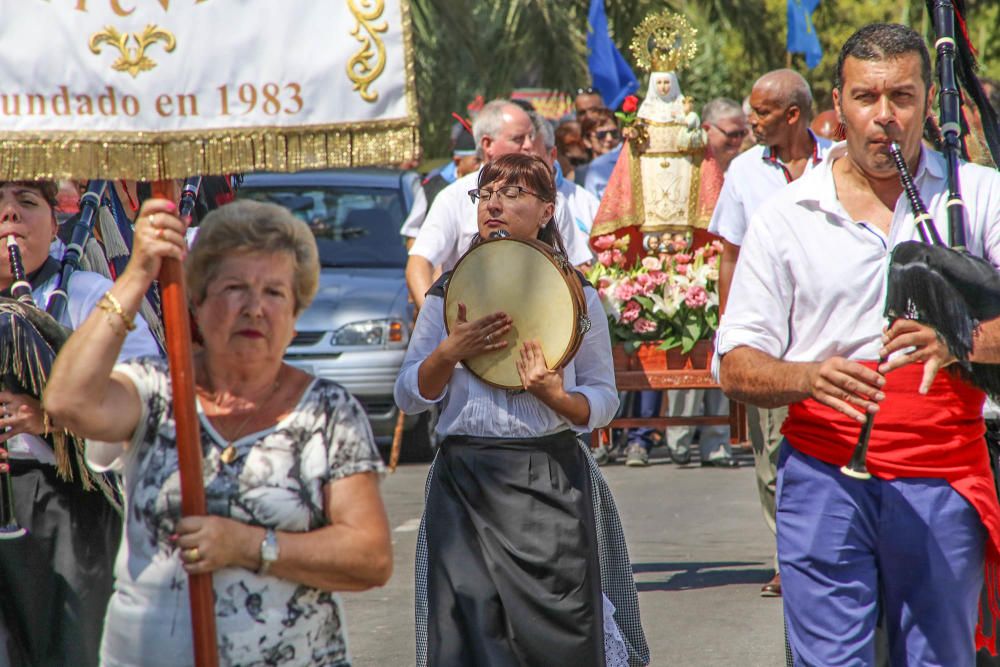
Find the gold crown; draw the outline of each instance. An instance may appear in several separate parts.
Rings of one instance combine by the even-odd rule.
[[[697,45],[695,38],[697,31],[684,16],[667,11],[648,15],[637,28],[631,44],[631,50],[637,65],[648,72],[660,71],[661,72],[678,71],[687,65],[694,57],[697,52]]]

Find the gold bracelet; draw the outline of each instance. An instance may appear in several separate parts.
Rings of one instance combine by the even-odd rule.
[[[112,305],[102,297],[97,303],[96,306],[103,311],[106,320],[112,331],[116,334],[127,336],[128,331],[123,320],[119,318]]]
[[[96,304],[106,312],[116,314],[121,320],[127,332],[135,330],[136,326],[134,322],[134,315],[130,316],[126,314],[121,304],[109,289]]]

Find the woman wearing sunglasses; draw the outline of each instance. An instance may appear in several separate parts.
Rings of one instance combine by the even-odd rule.
[[[583,139],[595,158],[610,152],[619,146],[622,140],[622,135],[613,112],[608,109],[602,109],[591,112],[582,122],[581,127]]]

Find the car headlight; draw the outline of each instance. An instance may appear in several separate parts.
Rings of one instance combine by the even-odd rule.
[[[406,325],[400,320],[390,319],[355,322],[345,325],[333,333],[332,343],[336,346],[392,346],[405,345],[408,339],[408,331]]]

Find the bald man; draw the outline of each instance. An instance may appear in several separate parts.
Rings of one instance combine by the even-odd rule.
[[[812,95],[808,84],[801,75],[791,69],[781,69],[764,74],[754,84],[749,99],[751,128],[758,145],[732,160],[708,230],[723,238],[724,249],[719,278],[720,306],[724,310],[740,249],[752,215],[769,197],[820,163],[833,143],[818,137],[809,129],[812,112]],[[775,533],[775,498],[778,450],[781,440],[780,427],[787,413],[787,408],[768,410],[748,406],[748,424],[754,456],[758,489],[766,522]],[[761,590],[762,596],[777,597],[781,595],[780,578],[775,561],[776,575]]]

